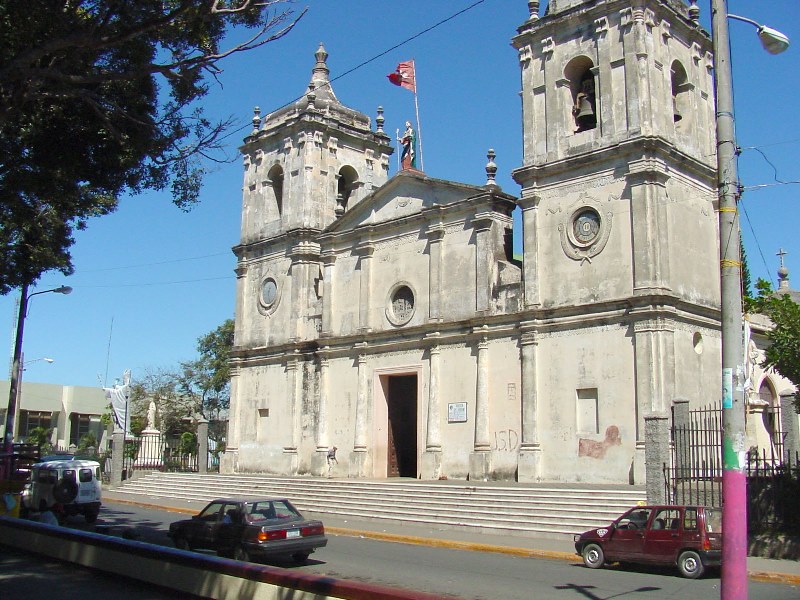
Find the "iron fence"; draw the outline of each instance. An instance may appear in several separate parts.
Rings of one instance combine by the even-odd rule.
[[[722,415],[718,404],[688,411],[682,419],[677,419],[673,408],[673,423],[671,429],[671,464],[663,464],[663,472],[666,501],[671,504],[698,504],[716,507],[722,507]],[[800,513],[796,508],[796,498],[800,497],[800,454],[785,452],[783,445],[783,432],[777,430],[769,449],[748,452],[746,460],[748,511],[748,526],[751,534],[772,531],[800,534]]]

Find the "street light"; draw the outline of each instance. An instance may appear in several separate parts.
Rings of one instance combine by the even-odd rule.
[[[68,294],[72,292],[72,288],[68,286],[61,286],[57,288],[40,291],[28,294],[29,285],[26,283],[21,286],[19,309],[12,367],[10,375],[9,397],[6,415],[4,443],[3,451],[6,457],[4,462],[6,478],[10,477],[10,471],[12,464],[13,444],[16,412],[18,403],[22,366],[22,349],[24,326],[29,301],[33,296],[50,292],[62,294]]]
[[[745,417],[743,388],[745,377],[743,361],[740,242],[739,223],[737,217],[737,202],[739,191],[736,160],[737,150],[734,133],[733,96],[730,50],[727,18],[732,18],[754,25],[764,48],[774,55],[788,48],[789,37],[749,19],[727,14],[727,0],[711,0],[714,61],[714,79],[716,95],[717,169],[719,204],[722,363],[722,451],[723,473],[722,481],[723,531],[721,598],[725,600],[747,599],[747,515]]]

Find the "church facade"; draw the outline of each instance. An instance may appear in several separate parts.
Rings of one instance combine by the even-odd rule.
[[[241,242],[237,247],[237,299],[229,432],[221,471],[324,476],[328,449],[337,447],[337,475],[358,478],[404,477],[555,482],[645,483],[647,444],[669,444],[645,426],[649,416],[666,417],[676,399],[703,406],[720,398],[719,250],[711,41],[684,0],[552,0],[541,16],[538,2],[527,2],[531,14],[513,37],[521,68],[523,163],[513,174],[522,191],[517,198],[496,186],[491,150],[485,186],[438,180],[410,168],[389,177],[390,144],[380,112],[375,120],[340,103],[330,86],[325,48],[320,45],[307,92],[300,100],[261,119],[258,113],[242,148],[245,164]],[[512,255],[512,236],[523,236],[522,261]],[[522,232],[513,231],[512,211],[522,211]]]

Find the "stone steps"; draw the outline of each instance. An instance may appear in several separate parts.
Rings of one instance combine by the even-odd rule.
[[[188,500],[202,503],[218,497],[286,496],[302,511],[364,519],[384,519],[480,530],[511,535],[529,535],[558,538],[608,523],[628,508],[645,499],[645,490],[633,486],[613,487],[570,485],[516,485],[463,482],[425,482],[417,480],[351,480],[249,475],[190,474],[154,472],[125,482],[115,493]]]

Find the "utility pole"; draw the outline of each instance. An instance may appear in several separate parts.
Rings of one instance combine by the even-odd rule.
[[[721,585],[721,599],[726,600],[746,600],[748,596],[747,583],[747,517],[745,415],[743,384],[745,377],[743,359],[741,285],[740,238],[737,204],[739,189],[737,170],[737,153],[734,126],[732,78],[728,26],[727,0],[711,0],[715,83],[718,175],[721,296],[722,374],[722,464],[723,539]]]

